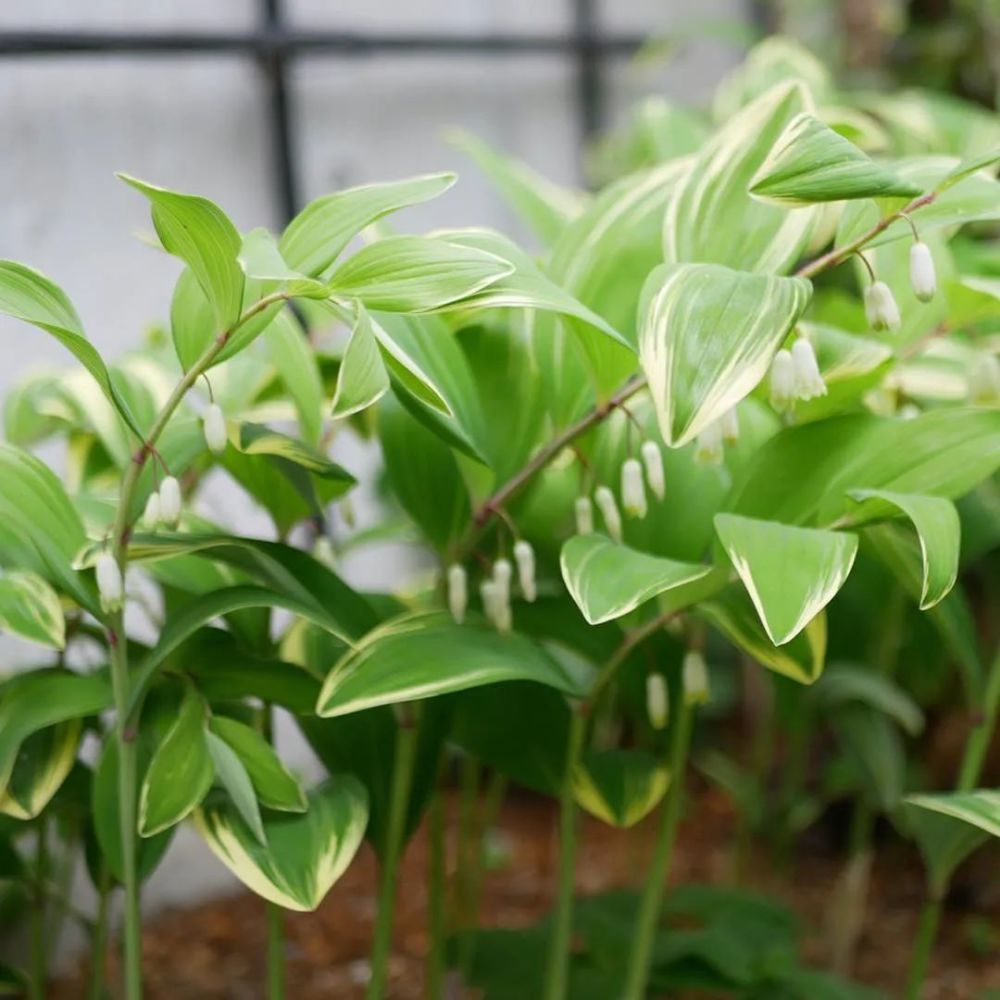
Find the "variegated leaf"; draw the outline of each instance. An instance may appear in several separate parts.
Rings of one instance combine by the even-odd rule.
[[[358,303],[355,324],[343,356],[337,378],[332,407],[332,417],[341,419],[374,404],[389,389],[389,377],[381,357],[378,342],[373,332],[371,320],[363,305]]]
[[[0,795],[0,812],[21,820],[30,820],[40,815],[67,777],[75,762],[82,732],[82,721],[77,718],[45,728],[30,735],[20,746],[15,764],[5,788]]]
[[[653,810],[666,793],[670,782],[669,770],[649,754],[638,750],[611,749],[584,753],[573,774],[574,797],[581,807],[607,824],[620,828],[628,828],[639,822]]]
[[[34,573],[22,571],[11,571],[0,577],[0,631],[5,631],[35,643],[57,649],[63,649],[65,638],[65,623],[59,597],[44,579]]]

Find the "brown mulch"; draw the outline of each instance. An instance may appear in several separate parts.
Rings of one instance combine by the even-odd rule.
[[[147,922],[143,937],[147,1000],[256,1000],[265,996],[265,928],[263,903],[247,892],[189,909],[168,911]],[[367,845],[315,914],[287,914],[287,996],[296,1000],[362,997],[375,904],[376,867]],[[1000,990],[1000,965],[996,945],[1000,931],[1000,887],[997,883],[996,852],[989,852],[978,869],[967,869],[958,881],[958,898],[945,914],[924,996],[925,1000],[976,1000],[989,988]],[[485,877],[481,923],[491,926],[524,926],[533,923],[549,907],[557,851],[551,803],[517,794],[506,801],[496,828],[510,859]],[[898,996],[904,979],[921,898],[922,877],[917,859],[903,846],[891,841],[881,847],[873,871],[869,903],[854,963],[854,978]],[[421,830],[407,851],[399,885],[395,952],[391,965],[390,997],[404,1000],[421,997],[427,937],[425,923],[426,836]],[[647,860],[654,824],[648,821],[629,831],[617,831],[589,819],[583,821],[578,863],[578,892],[586,894],[639,883]],[[833,888],[840,872],[841,855],[812,842],[801,849],[793,875],[771,885],[759,877],[748,880],[750,885],[777,893],[796,909],[807,926],[806,954],[818,965],[826,961],[824,923],[830,920]],[[732,816],[722,795],[704,789],[681,830],[672,880],[723,882],[730,867]],[[75,1000],[85,995],[86,968],[82,965],[49,989],[50,1000]],[[771,865],[759,858],[751,870],[766,873]]]

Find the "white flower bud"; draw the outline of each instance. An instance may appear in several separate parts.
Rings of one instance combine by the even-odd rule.
[[[1000,401],[1000,362],[994,354],[982,354],[970,367],[968,374],[969,398],[973,403],[982,404],[994,404]]]
[[[669,692],[663,675],[659,673],[649,673],[646,679],[646,691],[647,713],[652,727],[657,730],[661,730],[666,727],[669,717]]]
[[[890,288],[884,281],[874,281],[865,294],[865,308],[869,323],[877,331],[885,330],[892,331],[898,330],[901,325],[901,318],[897,304]]]
[[[449,566],[447,573],[447,593],[449,610],[455,622],[461,625],[464,620],[468,601],[467,574],[463,566],[457,563]]]
[[[709,700],[709,687],[707,665],[701,652],[696,650],[690,650],[684,655],[682,670],[685,703],[690,705],[701,704]]]
[[[642,467],[638,459],[630,458],[623,463],[621,474],[621,485],[622,505],[626,514],[631,517],[644,518],[648,511]]]
[[[509,593],[513,570],[511,563],[505,558],[500,558],[495,561],[493,565],[493,579],[496,584],[500,593]]]
[[[217,404],[213,403],[206,410],[203,420],[203,429],[206,443],[210,451],[217,455],[225,451],[227,445],[228,437],[225,418],[221,409]]]
[[[577,534],[584,535],[590,534],[594,532],[593,506],[589,497],[585,496],[576,497],[574,508]]]
[[[770,402],[773,408],[779,412],[783,412],[789,408],[795,399],[795,363],[790,351],[783,349],[777,352],[772,362],[770,370]]]
[[[663,500],[666,492],[665,477],[661,450],[658,444],[650,439],[642,443],[640,450],[642,461],[645,469],[646,479],[653,494],[658,500]]]
[[[623,534],[621,516],[613,493],[608,487],[602,485],[595,490],[594,499],[601,513],[608,534],[613,541],[621,543]]]
[[[735,444],[739,441],[739,419],[736,406],[733,406],[723,414],[719,420],[722,437],[726,443]]]
[[[723,440],[721,422],[717,420],[706,427],[698,436],[694,454],[695,461],[702,464],[710,464],[717,465],[722,463],[724,455]]]
[[[326,534],[320,534],[315,541],[312,552],[313,557],[319,562],[331,569],[336,569],[336,554],[331,540]]]
[[[149,495],[142,515],[140,519],[141,526],[146,530],[151,532],[155,530],[160,520],[160,500],[158,492],[154,492]]]
[[[510,602],[510,585],[512,570],[510,562],[505,559],[499,559],[494,565],[493,579],[481,583],[481,591],[485,612],[499,632],[509,632],[512,625],[512,618]]]
[[[167,476],[163,481],[159,489],[160,505],[160,515],[164,523],[170,527],[175,527],[179,521],[182,505],[180,486],[178,480],[172,476]]]
[[[928,245],[918,240],[911,245],[909,266],[911,285],[915,295],[921,302],[928,302],[934,297],[936,290],[936,275],[933,257]]]
[[[901,419],[906,420],[910,420],[915,419],[921,415],[921,409],[913,403],[909,402],[900,407],[897,412],[897,416]]]
[[[524,540],[519,540],[514,545],[513,552],[518,571],[519,584],[523,595],[526,601],[531,602],[535,601],[537,594],[535,575],[535,556],[534,551],[530,543]]]
[[[491,579],[484,579],[480,584],[480,594],[484,613],[488,620],[495,626],[497,625],[497,597],[498,593],[496,583]]]
[[[124,602],[124,587],[122,574],[118,563],[113,555],[105,550],[98,557],[95,564],[96,580],[102,609],[106,612],[113,613],[122,609]]]
[[[791,351],[794,367],[794,388],[796,397],[801,400],[807,400],[819,397],[827,394],[827,387],[819,369],[814,350],[809,340],[800,336],[793,345]]]

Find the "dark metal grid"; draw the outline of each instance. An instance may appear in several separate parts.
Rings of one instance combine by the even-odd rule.
[[[0,57],[60,57],[72,55],[140,55],[155,56],[238,55],[257,59],[267,90],[269,129],[274,189],[281,215],[286,222],[301,207],[294,95],[289,85],[289,71],[298,57],[309,54],[346,58],[385,54],[400,55],[424,54],[502,56],[516,54],[560,55],[576,60],[576,101],[581,143],[601,127],[604,115],[604,63],[609,56],[633,54],[643,42],[639,36],[603,36],[599,28],[595,0],[573,0],[573,25],[568,34],[390,34],[296,29],[285,23],[283,0],[260,0],[259,24],[254,30],[193,32],[0,31]]]

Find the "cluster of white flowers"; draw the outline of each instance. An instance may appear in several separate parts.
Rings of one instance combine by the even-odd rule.
[[[784,412],[793,406],[796,400],[807,401],[827,394],[827,387],[820,371],[814,349],[807,338],[799,336],[790,349],[779,350],[773,359],[770,372],[770,403],[777,411]]]
[[[154,531],[160,523],[172,528],[177,526],[180,518],[182,507],[182,499],[179,481],[174,476],[166,476],[162,482],[158,490],[151,493],[147,500],[140,522],[141,527],[148,531]]]
[[[495,560],[492,569],[492,575],[483,579],[480,585],[480,593],[484,614],[499,632],[509,632],[512,626],[511,587],[513,568],[511,562],[505,558]],[[456,623],[461,624],[465,618],[468,605],[468,576],[464,567],[456,562],[448,567],[446,575],[447,600],[450,613]],[[518,576],[518,582],[522,595],[527,602],[534,602],[537,597],[535,554],[530,542],[520,539],[515,543],[513,552]]]
[[[864,304],[866,317],[870,326],[877,331],[897,331],[901,325],[901,316],[899,308],[891,289],[885,282],[873,279],[864,296]],[[917,299],[922,302],[928,302],[936,295],[937,285],[936,272],[932,253],[929,247],[917,238],[911,246],[909,260],[909,275],[911,287]]]
[[[734,444],[738,441],[740,431],[738,414],[735,406],[729,409],[698,434],[694,454],[695,460],[702,464],[718,465],[723,462],[726,444]]]
[[[641,444],[639,459],[632,457],[626,459],[622,466],[620,487],[622,507],[627,516],[642,519],[648,514],[647,486],[657,500],[663,500],[666,494],[666,485],[662,454],[659,445],[650,439]],[[574,509],[577,535],[591,534],[595,529],[593,505],[597,506],[609,537],[620,543],[623,537],[622,518],[614,492],[605,484],[594,489],[593,504],[589,496],[581,496],[576,499]]]

